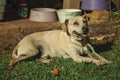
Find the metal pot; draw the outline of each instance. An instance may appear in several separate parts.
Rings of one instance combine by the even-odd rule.
[[[58,18],[60,22],[60,23],[64,23],[65,20],[75,16],[80,16],[81,12],[81,10],[79,9],[61,9],[57,10],[57,12]]]
[[[86,10],[104,10],[108,9],[107,2],[106,0],[82,0],[81,9]]]
[[[32,10],[31,8],[30,18],[28,18],[32,21],[39,22],[50,22],[57,21],[57,18],[56,9],[48,8],[33,8]]]

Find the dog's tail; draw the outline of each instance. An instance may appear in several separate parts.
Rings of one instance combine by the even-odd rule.
[[[12,57],[9,64],[7,68],[7,71],[10,71],[13,67],[13,66],[16,62],[16,58],[18,58],[17,54],[18,50],[17,47],[15,47],[12,53]]]

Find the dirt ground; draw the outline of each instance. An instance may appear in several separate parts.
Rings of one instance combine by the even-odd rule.
[[[22,20],[18,20],[6,22],[0,22],[0,51],[4,50],[5,48],[16,44],[18,41],[26,35],[31,33],[40,31],[49,30],[56,29],[60,29],[61,27],[60,28],[61,24],[58,22],[47,22],[49,23],[45,22],[47,23],[34,22],[30,21],[27,19],[20,19]]]
[[[12,21],[6,22],[0,22],[0,51],[4,50],[6,48],[14,45],[26,35],[34,32],[49,30],[57,29],[61,29],[62,24],[58,22],[47,22],[45,23],[41,22],[43,23],[39,22],[34,22],[30,21],[27,19],[21,19],[19,20]],[[89,27],[91,35],[92,34],[96,34],[97,32],[97,34],[101,33],[102,30],[103,34],[105,32],[110,32],[109,29],[106,29],[105,25],[106,27],[106,23],[105,23],[100,24],[102,23],[98,24],[95,24],[90,27]],[[119,26],[120,25],[120,21],[110,21],[112,22],[108,22],[107,24],[110,24],[108,25],[107,26],[108,28],[109,26],[110,25],[117,26]]]

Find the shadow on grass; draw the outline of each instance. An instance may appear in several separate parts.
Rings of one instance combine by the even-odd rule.
[[[94,44],[93,46],[96,52],[100,53],[103,52],[111,50],[113,48],[111,48],[113,44],[112,42],[108,42],[104,44],[95,44],[97,45]]]

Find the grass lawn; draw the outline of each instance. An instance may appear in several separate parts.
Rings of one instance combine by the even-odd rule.
[[[101,55],[107,59],[113,62],[112,63],[112,64],[102,66],[98,66],[93,64],[87,63],[77,63],[70,59],[66,59],[54,58],[55,60],[54,62],[47,64],[39,62],[37,59],[31,60],[25,60],[17,63],[12,71],[8,72],[6,71],[6,67],[8,66],[11,55],[10,53],[12,52],[13,47],[10,47],[1,52],[0,53],[0,80],[120,80],[120,44],[113,44],[109,50],[104,50],[99,54]],[[59,71],[60,75],[58,76],[54,76],[51,72],[55,66]],[[119,36],[117,41],[118,43],[120,42],[120,38]],[[104,46],[103,47],[104,49]]]
[[[39,62],[37,59],[33,60],[26,60],[19,62],[15,65],[15,67],[12,71],[8,72],[6,70],[7,64],[8,66],[9,60],[11,55],[9,54],[12,50],[14,48],[11,48],[7,49],[0,53],[0,80],[119,80],[120,78],[120,44],[117,45],[112,45],[111,48],[112,46],[111,50],[101,52],[100,56],[101,55],[109,60],[113,61],[112,62],[112,64],[101,66],[97,66],[93,64],[87,63],[77,63],[73,61],[70,59],[66,59],[54,58],[55,60],[54,62],[47,64]],[[60,75],[59,76],[55,76],[50,72],[52,71],[55,66],[59,71]],[[120,39],[119,40],[120,42]]]

